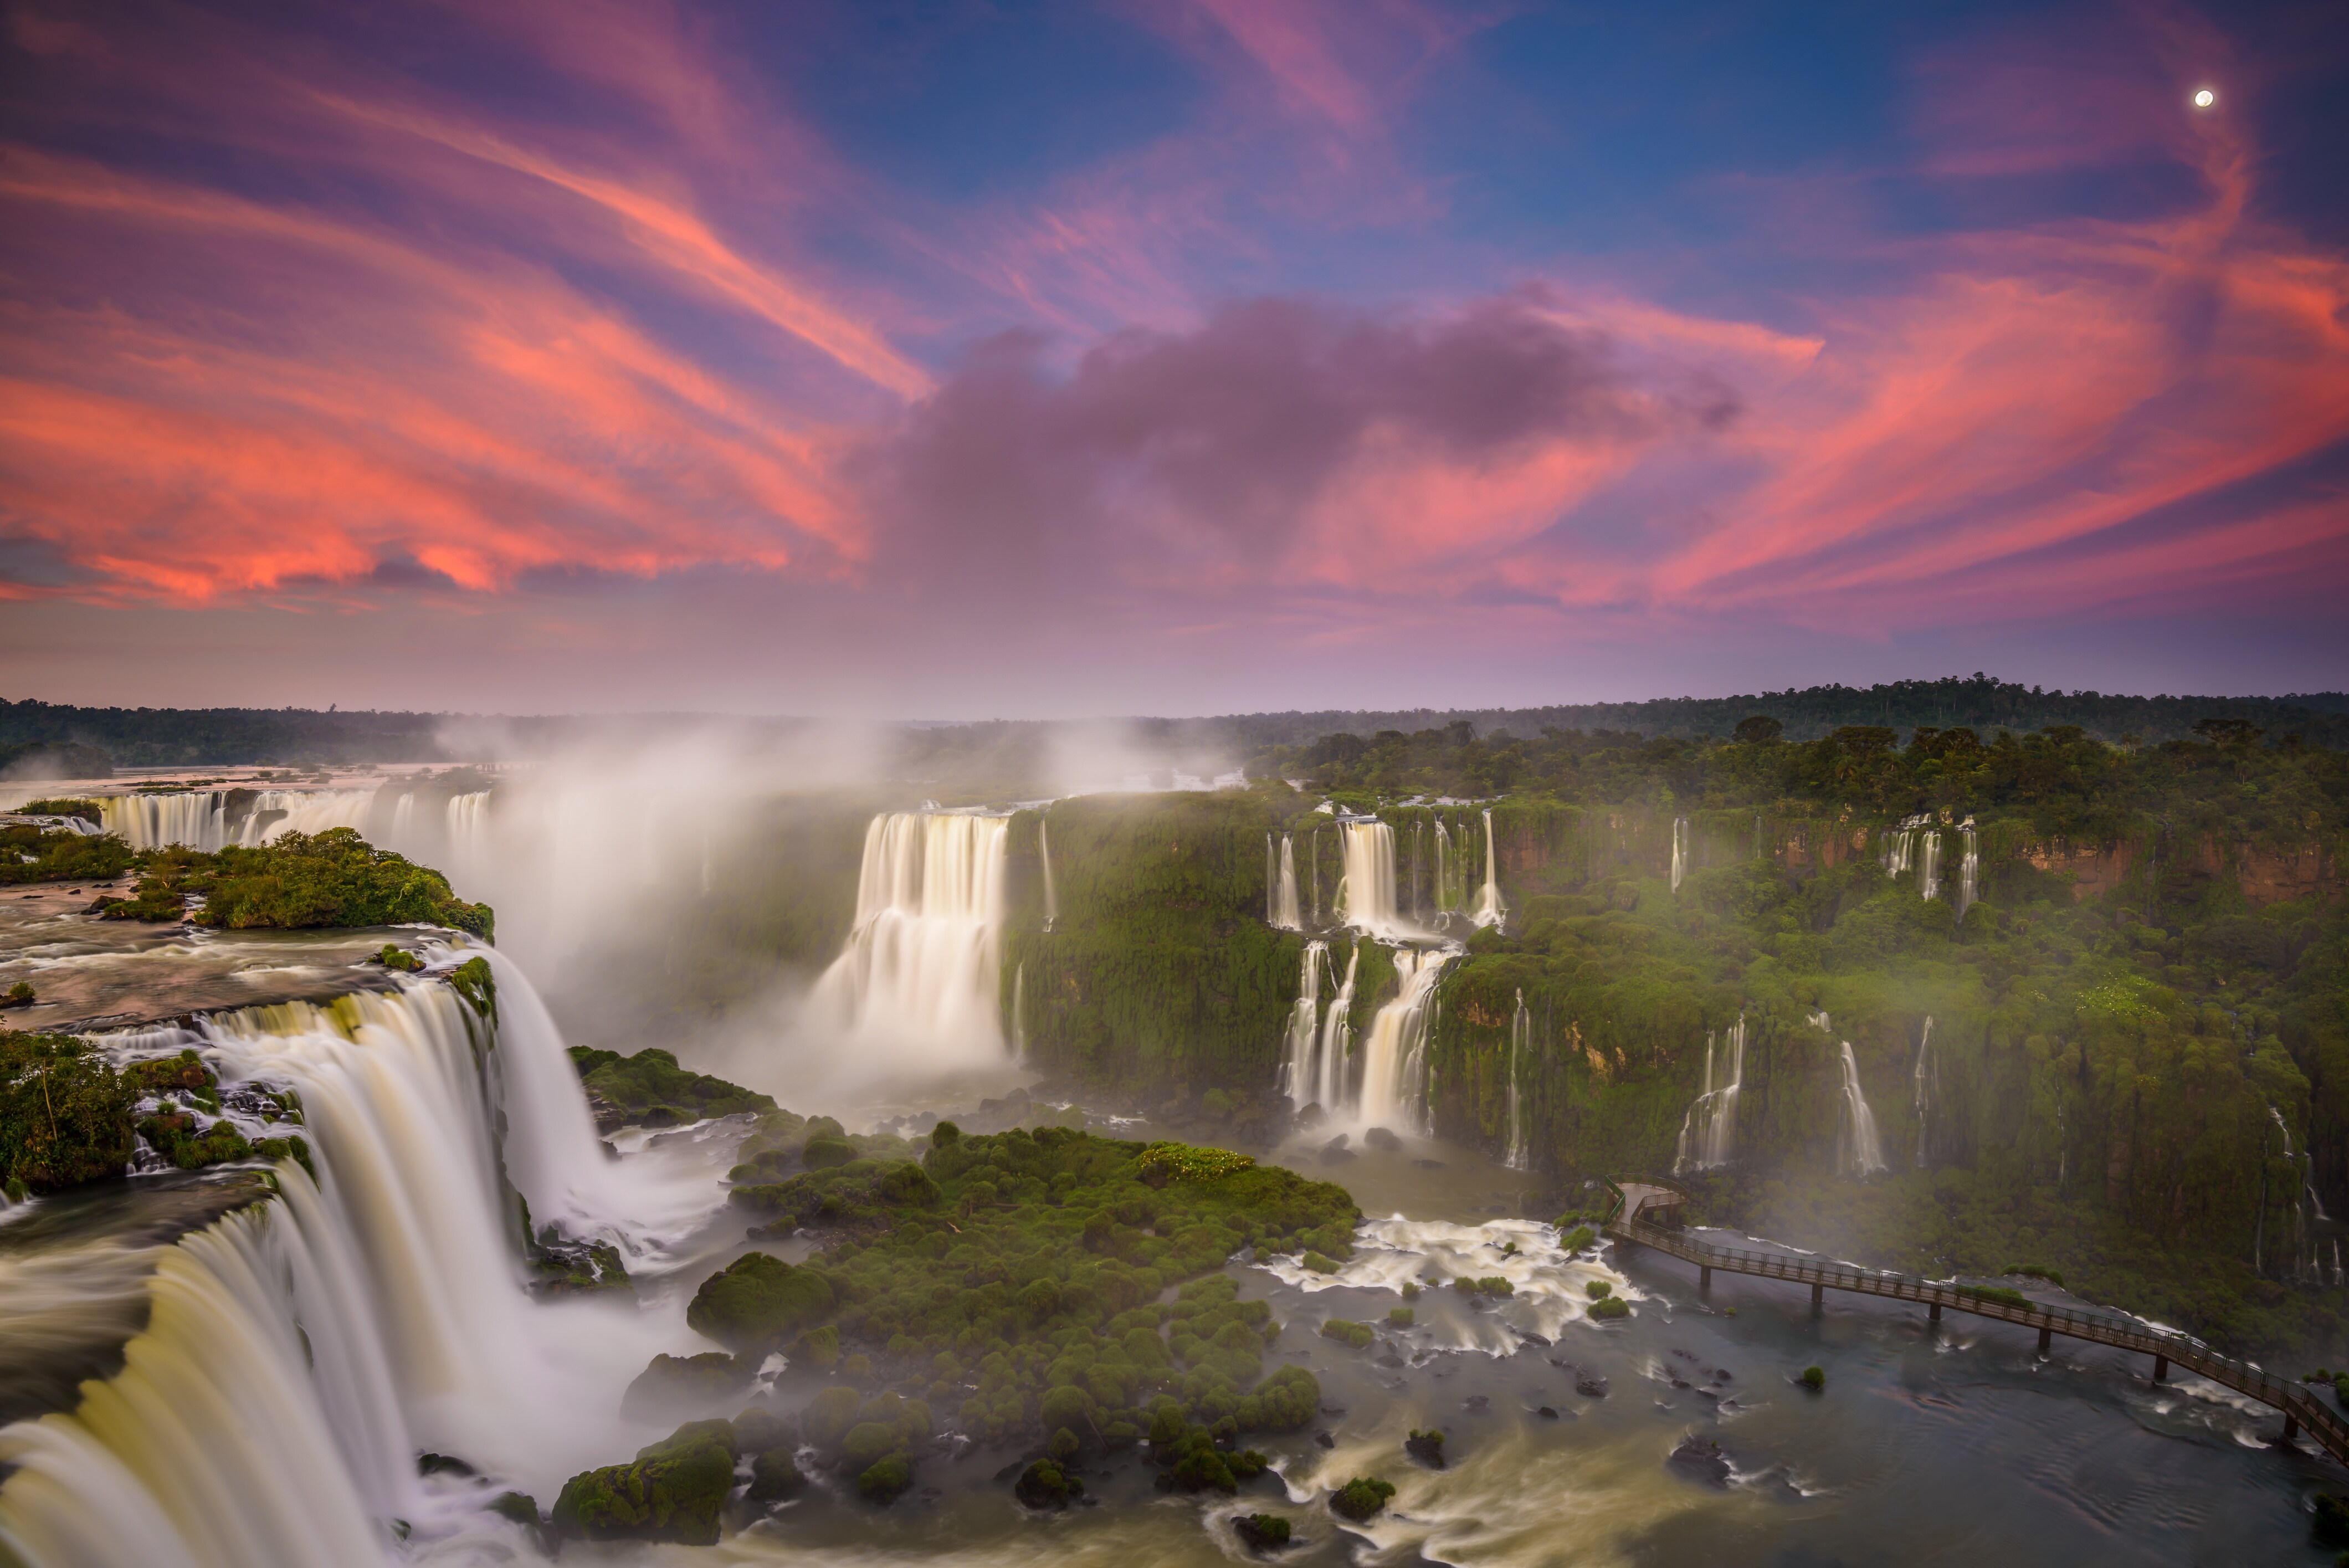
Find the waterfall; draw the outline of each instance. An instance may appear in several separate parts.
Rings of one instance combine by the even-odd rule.
[[[1424,819],[1415,816],[1413,823],[1413,836],[1410,891],[1413,914],[1423,925],[1428,922],[1431,911],[1423,883],[1423,863]]]
[[[1389,825],[1374,819],[1344,821],[1340,825],[1344,867],[1339,888],[1339,900],[1344,924],[1375,936],[1393,938],[1413,933],[1398,911],[1393,832]]]
[[[2327,1219],[2313,1183],[2313,1154],[2300,1158],[2297,1166],[2287,1125],[2277,1107],[2271,1104],[2267,1107],[2282,1140],[2282,1156],[2286,1165],[2292,1166],[2298,1181],[2292,1199],[2293,1226],[2290,1275],[2296,1282],[2325,1284],[2325,1273],[2315,1243],[2311,1236],[2309,1221],[2312,1204],[2318,1219]],[[2255,1242],[2255,1272],[2258,1266]]]
[[[1861,1177],[1886,1170],[1875,1121],[1863,1093],[1850,1042],[1841,1042],[1842,1097],[1844,1111],[1844,1143],[1839,1166]]]
[[[1676,1153],[1674,1174],[1714,1168],[1726,1165],[1733,1158],[1735,1125],[1741,1090],[1746,1035],[1745,1017],[1742,1011],[1736,1023],[1726,1033],[1725,1041],[1729,1053],[1728,1079],[1719,1088],[1715,1088],[1715,1033],[1708,1031],[1703,1089],[1685,1115]]]
[[[1269,926],[1278,927],[1277,893],[1278,877],[1275,848],[1272,835],[1268,830],[1266,836],[1265,921]]]
[[[1675,817],[1672,828],[1670,878],[1671,890],[1675,895],[1682,883],[1689,869],[1689,825],[1686,817]]]
[[[1025,1011],[1024,961],[1016,966],[1011,1007],[1011,1033],[1013,1057],[1016,1064],[1024,1065],[1028,1059],[1028,1043],[1024,1022]]]
[[[1312,1102],[1334,1110],[1342,1103],[1350,1075],[1351,1040],[1350,1022],[1362,942],[1357,941],[1351,948],[1346,971],[1322,1023],[1321,1040],[1314,1075]]]
[[[1268,923],[1280,929],[1299,930],[1303,929],[1298,878],[1295,865],[1293,836],[1285,834],[1280,836],[1277,877],[1268,887]]]
[[[1923,819],[1913,816],[1905,820],[1896,828],[1885,830],[1880,864],[1888,877],[1898,877],[1908,873],[1913,863],[1918,827]]]
[[[1970,818],[1960,829],[1963,846],[1960,870],[1957,918],[1961,923],[1967,911],[1978,900],[1979,862],[1976,830]]]
[[[811,1015],[870,1052],[874,1045],[899,1058],[895,1066],[932,1069],[995,1064],[1003,1060],[999,958],[1008,819],[952,812],[884,813],[871,820],[864,843],[854,923],[841,956],[820,977],[810,997]]]
[[[220,792],[186,792],[165,794],[137,794],[100,797],[98,804],[104,830],[119,836],[132,849],[154,849],[174,845],[211,853],[222,847],[225,833],[223,794]]]
[[[448,800],[445,809],[448,863],[444,868],[453,884],[460,879],[470,888],[484,874],[488,858],[490,792],[484,791],[454,795]]]
[[[1920,879],[1922,897],[1926,901],[1938,898],[1940,885],[1940,834],[1930,830],[1922,833],[1920,849]]]
[[[1435,838],[1433,906],[1435,920],[1441,926],[1444,917],[1454,907],[1451,896],[1451,868],[1454,858],[1451,839],[1442,817],[1438,815],[1433,818]]]
[[[1473,918],[1475,927],[1504,927],[1507,911],[1497,885],[1496,849],[1492,826],[1492,812],[1488,808],[1482,813],[1485,832],[1485,880]]]
[[[1057,894],[1050,851],[1048,825],[1039,816],[1039,839],[1045,908],[1043,929],[1048,934],[1053,930],[1058,918]]]
[[[0,1491],[0,1542],[36,1566],[143,1562],[265,1568],[385,1562],[393,1521],[412,1545],[462,1535],[511,1543],[512,1530],[475,1511],[493,1492],[434,1491],[417,1477],[419,1450],[459,1454],[483,1471],[540,1495],[613,1446],[612,1392],[666,1335],[636,1315],[538,1306],[523,1289],[503,1180],[523,1190],[537,1220],[575,1210],[609,1181],[572,1066],[517,971],[503,965],[493,1031],[440,981],[409,981],[398,991],[215,1016],[199,1037],[225,1084],[252,1081],[298,1091],[318,1177],[281,1161],[277,1200],[232,1215],[165,1252],[150,1287],[151,1316],[112,1380],[85,1384],[81,1407],[0,1431],[0,1462],[16,1467]]]
[[[1531,1023],[1521,988],[1516,991],[1507,1067],[1508,1143],[1505,1163],[1512,1169],[1529,1169],[1528,1133],[1524,1122],[1521,1083],[1524,1057],[1531,1043]]]
[[[1930,1057],[1930,1043],[1933,1021],[1930,1015],[1925,1015],[1914,1071],[1914,1106],[1918,1127],[1915,1162],[1917,1168],[1927,1168],[1930,1154],[1930,1113],[1931,1094],[1939,1080]]]
[[[1424,1129],[1425,1051],[1429,1007],[1437,981],[1452,952],[1401,948],[1394,955],[1400,993],[1378,1010],[1364,1043],[1358,1116],[1364,1124]]]
[[[246,846],[262,845],[285,833],[315,834],[341,826],[367,832],[377,793],[373,788],[339,790],[259,792],[250,813],[243,819],[236,842]]]
[[[1318,928],[1322,924],[1322,906],[1319,853],[1319,829],[1317,826],[1311,840],[1311,864],[1310,868],[1313,925]]]
[[[413,791],[403,791],[397,798],[393,811],[389,838],[389,843],[395,846],[404,845],[413,841],[415,795]]]
[[[1319,996],[1327,950],[1326,943],[1316,940],[1304,943],[1299,990],[1284,1035],[1280,1089],[1299,1111],[1309,1103],[1329,1104],[1314,1098],[1319,1084],[1316,1057],[1319,1040]]]

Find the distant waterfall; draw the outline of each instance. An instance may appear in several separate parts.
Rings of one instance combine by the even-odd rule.
[[[886,813],[872,819],[864,843],[855,919],[843,953],[818,981],[809,1001],[812,1014],[859,1044],[893,1047],[902,1066],[930,1069],[984,1065],[1001,1061],[1005,1051],[999,1007],[999,959],[1008,818],[958,813]]]
[[[1961,923],[1967,912],[1978,899],[1979,872],[1979,859],[1976,830],[1970,820],[1960,829],[1963,846],[1960,870],[1957,918]]]
[[[1310,843],[1310,872],[1313,923],[1318,928],[1322,924],[1322,903],[1319,848],[1320,830],[1316,826]]]
[[[1729,1057],[1726,1081],[1715,1088],[1716,1043],[1714,1032],[1708,1031],[1703,1089],[1686,1113],[1676,1152],[1674,1174],[1715,1168],[1728,1164],[1733,1157],[1736,1116],[1742,1089],[1743,1060],[1746,1041],[1745,1019],[1742,1011],[1736,1023],[1725,1033]]]
[[[1430,904],[1423,884],[1423,867],[1424,820],[1414,816],[1413,823],[1413,851],[1409,891],[1413,916],[1423,924],[1427,923],[1431,913]]]
[[[1459,859],[1445,825],[1440,815],[1433,817],[1434,845],[1433,910],[1435,921],[1439,927],[1444,924],[1446,915],[1459,908],[1453,890],[1454,869]]]
[[[0,1541],[36,1568],[131,1562],[261,1568],[385,1563],[394,1520],[412,1548],[466,1535],[495,1553],[512,1531],[475,1511],[492,1492],[466,1497],[427,1489],[416,1472],[419,1451],[449,1452],[540,1496],[609,1447],[611,1387],[664,1336],[629,1316],[586,1318],[539,1309],[523,1289],[501,1170],[533,1200],[533,1219],[563,1206],[562,1197],[530,1188],[551,1169],[546,1153],[517,1161],[516,1129],[580,1123],[587,1130],[566,1157],[606,1168],[560,1037],[484,1027],[446,985],[430,983],[315,1006],[264,1008],[213,1019],[204,1037],[225,1081],[255,1077],[298,1091],[319,1179],[281,1162],[278,1200],[233,1214],[164,1251],[150,1290],[151,1315],[112,1380],[85,1384],[81,1407],[0,1431],[0,1461],[15,1468],[0,1492]],[[562,1106],[534,1103],[549,1084],[562,1085]],[[601,1182],[584,1163],[573,1187]]]
[[[1492,812],[1488,809],[1482,813],[1485,834],[1485,879],[1473,917],[1474,923],[1477,928],[1504,926],[1507,911],[1497,884],[1496,850],[1492,826]]]
[[[221,792],[188,792],[167,794],[143,794],[104,796],[98,800],[103,829],[120,837],[131,849],[155,849],[175,845],[204,852],[215,852],[222,847],[225,837],[224,796]]]
[[[1838,1166],[1860,1177],[1878,1173],[1886,1169],[1876,1124],[1861,1086],[1850,1042],[1841,1042],[1840,1062],[1842,1075],[1843,1123],[1842,1155]]]
[[[1424,1130],[1425,1052],[1430,1005],[1437,981],[1453,953],[1403,948],[1394,952],[1399,994],[1377,1011],[1364,1043],[1358,1116],[1364,1124]]]
[[[1927,1168],[1930,1154],[1930,1114],[1933,1090],[1938,1086],[1938,1075],[1930,1056],[1930,1044],[1933,1021],[1930,1015],[1925,1015],[1914,1071],[1914,1107],[1918,1127],[1915,1162],[1918,1168]]]
[[[1393,831],[1381,820],[1346,821],[1340,825],[1344,871],[1340,886],[1340,916],[1344,924],[1373,935],[1392,938],[1413,933],[1398,910]]]
[[[2271,1104],[2268,1108],[2281,1137],[2283,1160],[2294,1170],[2296,1185],[2292,1205],[2293,1224],[2290,1251],[2290,1263],[2282,1272],[2297,1283],[2320,1285],[2343,1283],[2337,1247],[2334,1243],[2334,1267],[2328,1272],[2310,1231],[2312,1209],[2317,1220],[2328,1219],[2313,1184],[2313,1156],[2295,1156],[2287,1125],[2277,1107]],[[2255,1272],[2259,1265],[2261,1247],[2255,1241]],[[2261,1218],[2263,1231],[2264,1201]]]
[[[1920,816],[1913,816],[1901,822],[1898,827],[1885,830],[1879,863],[1887,877],[1894,878],[1906,875],[1913,867],[1918,835],[1917,830],[1925,819]]]
[[[414,842],[415,794],[412,790],[400,792],[394,805],[388,843],[395,847]]]
[[[1268,834],[1268,923],[1279,929],[1299,930],[1303,929],[1299,885],[1295,864],[1293,835],[1280,835],[1276,868],[1271,857],[1272,839]]]
[[[1016,1064],[1025,1064],[1028,1058],[1028,1044],[1024,1021],[1025,1012],[1024,961],[1016,967],[1010,1013],[1010,1029],[1013,1057]]]
[[[1298,1110],[1315,1102],[1328,1107],[1329,1102],[1316,1099],[1319,1083],[1317,1056],[1320,1033],[1319,999],[1327,952],[1326,943],[1317,940],[1305,942],[1301,962],[1299,992],[1284,1033],[1280,1088]]]
[[[1351,948],[1346,971],[1322,1023],[1320,1043],[1312,1075],[1313,1102],[1335,1111],[1345,1096],[1350,1074],[1351,1040],[1351,1016],[1362,943],[1357,941]]]
[[[237,843],[248,846],[258,846],[292,831],[312,836],[338,826],[367,832],[377,793],[373,788],[366,789],[260,792],[240,827]]]
[[[1686,817],[1676,817],[1672,828],[1671,870],[1670,874],[1671,890],[1676,894],[1689,870],[1690,848],[1689,826]]]
[[[1927,830],[1921,836],[1920,848],[1920,881],[1922,898],[1926,900],[1936,899],[1940,889],[1940,835],[1936,831]]]
[[[1521,989],[1516,990],[1507,1066],[1507,1096],[1508,1139],[1505,1163],[1513,1169],[1529,1169],[1529,1137],[1523,1113],[1522,1085],[1524,1060],[1531,1044],[1531,1021]]]
[[[1043,929],[1048,934],[1053,930],[1058,918],[1058,907],[1056,885],[1052,869],[1049,841],[1049,826],[1039,816],[1039,840],[1045,909]]]

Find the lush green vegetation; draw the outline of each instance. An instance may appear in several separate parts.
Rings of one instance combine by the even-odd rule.
[[[350,828],[334,828],[314,836],[290,832],[262,846],[230,846],[212,854],[175,846],[138,854],[140,878],[134,898],[109,903],[102,912],[112,918],[181,919],[184,895],[201,895],[204,905],[189,918],[200,925],[230,929],[348,927],[426,922],[492,938],[494,919],[489,906],[459,900],[441,874],[388,851],[375,849]]]
[[[600,1128],[633,1124],[655,1127],[679,1125],[707,1117],[776,1110],[772,1098],[716,1078],[680,1068],[671,1052],[651,1047],[629,1056],[584,1046],[569,1049]]]
[[[1356,1477],[1349,1480],[1331,1496],[1330,1507],[1340,1516],[1358,1522],[1365,1521],[1383,1510],[1387,1502],[1395,1493],[1397,1488],[1381,1479]]]
[[[698,1545],[717,1544],[723,1505],[732,1488],[740,1445],[733,1424],[723,1420],[689,1421],[666,1438],[641,1449],[633,1462],[586,1471],[567,1480],[552,1511],[553,1529],[559,1535],[594,1540],[647,1540]]]
[[[0,1033],[0,1179],[13,1196],[44,1193],[121,1173],[132,1149],[131,1111],[137,1100],[137,1088],[82,1042],[69,1035]]]
[[[131,867],[133,856],[120,839],[104,835],[82,835],[61,829],[44,829],[32,824],[0,825],[0,884],[110,880]]]
[[[1309,1244],[1344,1255],[1358,1212],[1344,1190],[1218,1150],[1119,1142],[1055,1127],[970,1137],[941,1123],[920,1162],[866,1158],[735,1189],[733,1200],[773,1223],[815,1230],[830,1245],[801,1267],[752,1252],[704,1282],[688,1318],[695,1327],[747,1356],[778,1346],[864,1386],[899,1384],[926,1428],[931,1403],[957,1400],[958,1426],[986,1441],[1069,1433],[1065,1459],[1082,1449],[1129,1447],[1147,1430],[1174,1485],[1229,1487],[1254,1460],[1226,1449],[1237,1431],[1293,1429],[1309,1420],[1319,1395],[1311,1375],[1289,1366],[1265,1376],[1262,1353],[1278,1330],[1264,1302],[1240,1302],[1222,1262],[1243,1245],[1280,1251]],[[856,1446],[840,1437],[843,1462],[867,1468],[912,1447]],[[841,1417],[812,1406],[802,1418],[811,1441]],[[844,1409],[860,1397],[844,1386],[818,1396]]]

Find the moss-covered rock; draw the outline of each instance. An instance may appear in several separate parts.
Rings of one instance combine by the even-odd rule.
[[[1257,1513],[1234,1517],[1232,1522],[1235,1532],[1242,1542],[1252,1550],[1262,1552],[1278,1551],[1291,1543],[1292,1523],[1286,1518],[1277,1515]]]
[[[806,1477],[800,1469],[793,1455],[785,1449],[776,1448],[759,1453],[753,1460],[748,1495],[751,1501],[765,1503],[781,1501],[795,1495],[806,1486]]]
[[[704,1280],[688,1306],[686,1319],[690,1328],[740,1353],[779,1346],[789,1334],[817,1320],[834,1306],[833,1293],[823,1276],[811,1268],[796,1267],[769,1254],[753,1251]]]
[[[666,1125],[743,1113],[769,1113],[777,1109],[772,1098],[709,1075],[682,1069],[670,1051],[649,1047],[630,1056],[584,1046],[571,1048],[569,1054],[587,1092],[608,1108],[598,1117],[605,1130],[623,1124]]]
[[[688,1356],[657,1355],[628,1387],[622,1401],[621,1413],[631,1419],[648,1420],[672,1417],[684,1410],[703,1408],[741,1392],[756,1375],[757,1360],[712,1352]]]
[[[1023,1505],[1036,1510],[1055,1510],[1064,1508],[1081,1498],[1084,1489],[1080,1478],[1064,1470],[1050,1459],[1040,1459],[1029,1464],[1014,1482],[1015,1495]]]
[[[1422,1430],[1414,1428],[1409,1432],[1403,1446],[1411,1457],[1435,1469],[1446,1468],[1445,1447],[1445,1433],[1437,1429]]]
[[[714,1545],[719,1538],[719,1517],[733,1483],[737,1452],[730,1422],[699,1421],[682,1426],[667,1439],[641,1449],[634,1462],[582,1472],[566,1482],[553,1510],[552,1527],[557,1534],[592,1540],[646,1540],[698,1545]]]
[[[1394,1485],[1381,1479],[1358,1477],[1350,1480],[1330,1496],[1330,1504],[1332,1511],[1344,1518],[1358,1522],[1365,1521],[1382,1511],[1396,1490]]]

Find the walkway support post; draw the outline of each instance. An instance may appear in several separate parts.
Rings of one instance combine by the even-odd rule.
[[[2282,1441],[2289,1444],[2298,1436],[2298,1424],[2296,1416],[2288,1409],[2285,1413],[2285,1418],[2282,1435]]]
[[[2050,1356],[2052,1347],[2052,1326],[2043,1326],[2039,1331],[2037,1354],[2042,1359]]]
[[[1811,1303],[1815,1309],[1822,1307],[1824,1299],[1824,1283],[1814,1282],[1811,1287]]]
[[[2151,1382],[2158,1384],[2163,1382],[2166,1377],[2168,1367],[2168,1361],[2166,1355],[2157,1355],[2154,1359],[2154,1368]]]
[[[1710,1266],[1701,1266],[1700,1274],[1700,1291],[1703,1293],[1709,1293],[1712,1284],[1712,1270]]]
[[[1942,1305],[1938,1300],[1929,1304],[1929,1322],[1935,1323],[1940,1322],[1942,1317]]]

